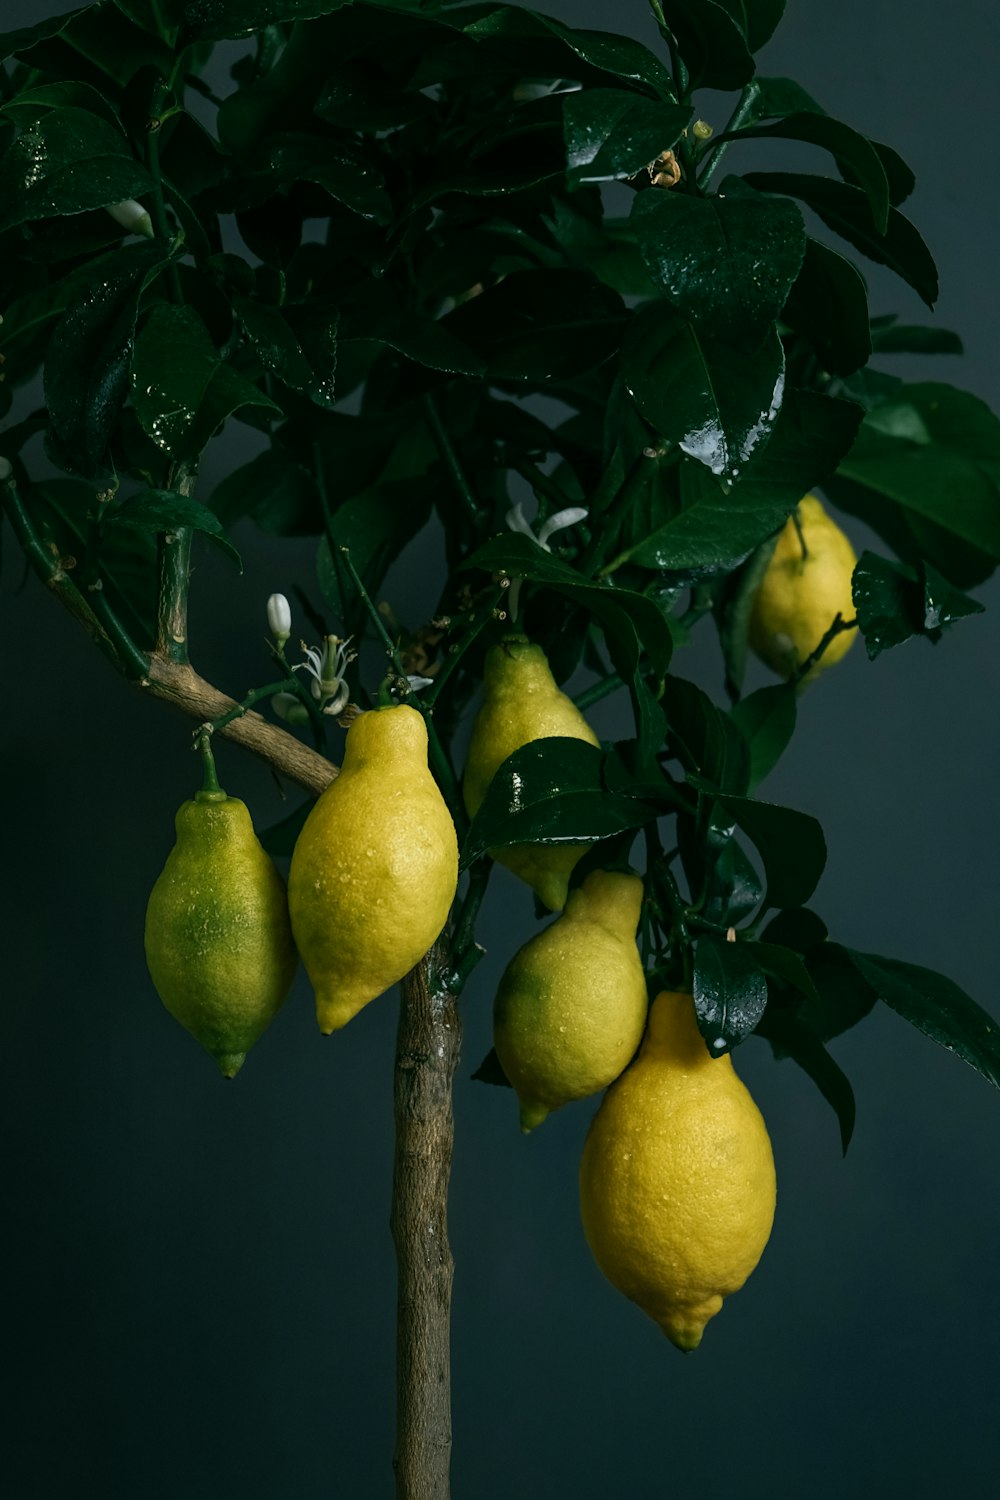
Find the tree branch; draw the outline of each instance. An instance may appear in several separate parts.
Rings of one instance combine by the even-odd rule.
[[[454,1136],[452,1086],[460,1051],[461,1029],[456,1002],[445,981],[443,955],[434,949],[403,981],[395,1065],[394,1104],[396,1139],[390,1227],[397,1254],[397,1433],[394,1460],[397,1500],[448,1500],[451,1447],[450,1370],[450,1306],[454,1266],[447,1235],[447,1197]]]

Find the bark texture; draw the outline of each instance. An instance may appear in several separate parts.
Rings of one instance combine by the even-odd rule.
[[[394,1460],[397,1500],[448,1500],[450,1493],[451,1419],[450,1386],[450,1316],[453,1264],[447,1233],[447,1197],[453,1145],[452,1085],[460,1051],[461,1033],[456,1000],[444,984],[442,954],[434,949],[403,981],[395,1066],[394,1103],[396,1135],[391,1226],[398,1266],[397,1339],[397,1433]]]

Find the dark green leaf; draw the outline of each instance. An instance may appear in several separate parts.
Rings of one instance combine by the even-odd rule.
[[[278,412],[275,403],[220,356],[199,316],[189,307],[157,306],[137,337],[132,367],[133,403],[140,423],[159,448],[176,458],[197,458],[222,423],[235,411],[248,405]]]
[[[802,1019],[796,1008],[768,1006],[757,1031],[770,1042],[776,1058],[791,1057],[813,1081],[836,1114],[840,1129],[842,1149],[845,1155],[854,1131],[856,1112],[854,1093],[849,1081],[810,1026]]]
[[[872,321],[871,339],[874,352],[878,354],[899,353],[932,354],[963,354],[964,348],[960,335],[948,330],[934,327],[899,325],[894,322],[888,326],[878,326]]]
[[[205,41],[238,38],[262,31],[275,23],[300,21],[328,15],[348,4],[350,0],[188,0],[183,9],[183,31],[185,40]]]
[[[0,34],[0,62],[15,54],[29,51],[37,43],[58,35],[77,17],[81,15],[88,7],[84,6],[63,14],[45,19],[32,26],[18,29]]]
[[[726,689],[735,701],[742,692],[749,653],[749,629],[756,595],[773,555],[779,532],[775,532],[753,551],[744,564],[726,580],[724,591],[717,602],[715,611],[725,666]]]
[[[232,308],[241,321],[262,364],[292,389],[305,392],[320,406],[332,406],[335,400],[336,345],[334,332],[328,342],[328,357],[320,371],[314,368],[281,310],[245,297],[233,297]]]
[[[789,683],[761,688],[734,705],[730,712],[750,747],[750,777],[748,790],[754,790],[773,768],[789,743],[796,725],[796,691]]]
[[[812,978],[801,954],[793,948],[769,942],[754,941],[742,944],[763,970],[815,1004],[819,1004],[819,998]]]
[[[690,73],[692,87],[726,90],[741,89],[753,76],[755,67],[744,26],[745,12],[742,5],[733,5],[732,0],[662,0],[662,12],[667,25],[676,38],[681,56]],[[757,34],[762,34],[767,24],[765,20]]]
[[[563,104],[563,119],[568,185],[573,188],[583,183],[616,180],[636,175],[661,152],[674,146],[692,117],[693,109],[654,101],[624,90],[589,89],[567,94]]]
[[[562,73],[575,79],[581,70],[572,63],[577,58],[596,72],[616,77],[666,100],[674,100],[672,80],[662,62],[643,45],[632,38],[611,33],[569,27],[552,17],[512,5],[498,5],[466,26],[465,34],[508,58],[510,70],[517,77],[529,76],[557,77]],[[562,45],[556,50],[534,47],[533,40],[546,41],[552,36]],[[538,62],[540,70],[528,65],[529,60]],[[543,57],[551,66],[542,65]]]
[[[46,363],[44,388],[51,426],[50,454],[66,471],[97,479],[109,477],[106,462],[108,441],[128,391],[128,373],[138,298],[166,263],[163,246],[149,241],[122,247],[111,260],[94,261],[85,278],[73,286],[74,295],[53,334]]]
[[[71,108],[102,117],[121,136],[121,124],[115,109],[97,89],[86,83],[68,80],[61,80],[51,83],[37,83],[21,90],[6,104],[0,107],[0,114],[14,120],[23,120],[29,126],[45,111],[61,107]]]
[[[30,221],[56,216],[72,215],[152,192],[154,184],[144,168],[133,159],[123,135],[103,117],[78,108],[39,109],[36,119],[18,120],[16,137],[0,160],[0,230]]]
[[[770,943],[792,948],[803,955],[825,940],[828,934],[826,926],[818,915],[807,908],[795,908],[777,913],[764,930],[764,939]]]
[[[864,280],[854,264],[822,244],[810,238],[801,270],[784,308],[783,320],[807,339],[824,369],[835,375],[849,375],[866,363],[872,353],[872,339],[869,326],[867,290]]]
[[[926,304],[932,307],[938,296],[938,278],[936,265],[925,243],[913,224],[895,209],[889,209],[887,234],[881,236],[873,226],[865,194],[856,187],[827,178],[796,173],[748,173],[744,180],[760,191],[800,198],[832,230],[870,259],[891,269],[916,290]]]
[[[485,1057],[477,1069],[471,1076],[473,1080],[500,1087],[511,1087],[494,1047]]]
[[[355,145],[350,142],[303,134],[284,133],[271,138],[266,152],[245,169],[235,168],[231,177],[222,182],[212,195],[215,212],[253,209],[268,203],[280,189],[287,191],[299,182],[315,183],[352,212],[381,225],[388,224],[393,214],[383,176]]]
[[[662,705],[667,721],[668,744],[690,778],[701,778],[715,789],[733,793],[741,798],[748,788],[750,772],[750,751],[743,734],[730,716],[718,708],[696,684],[669,674],[664,683]]]
[[[961,1058],[996,1086],[1000,1088],[1000,1025],[955,983],[934,971],[895,960],[846,950],[858,971],[882,1001],[895,1010],[920,1031]]]
[[[696,331],[690,323],[665,304],[655,304],[636,314],[629,323],[622,346],[622,370],[627,389],[640,412],[663,439],[676,445],[715,474],[732,481],[770,436],[782,404],[784,388],[784,355],[780,340],[773,330],[753,355],[742,354],[721,346]]]
[[[282,536],[317,535],[323,528],[321,500],[313,474],[281,449],[267,449],[248,463],[233,470],[218,484],[211,497],[211,507],[226,527],[248,515],[265,531]]]
[[[730,1051],[756,1028],[767,1002],[767,983],[765,977],[745,943],[721,941],[711,935],[700,937],[695,947],[693,993],[699,1028],[713,1056],[719,1057]]]
[[[350,547],[351,560],[369,592],[376,591],[392,561],[423,527],[430,516],[434,486],[429,480],[384,480],[341,504],[331,518],[330,528],[335,545]],[[339,555],[334,557],[328,538],[323,537],[317,555],[317,578],[324,597],[347,631],[349,621],[353,622],[359,603]]]
[[[265,851],[273,857],[290,857],[292,853],[299,834],[315,804],[315,799],[307,801],[279,822],[259,832],[259,840]]]
[[[767,881],[767,906],[793,907],[805,904],[815,889],[826,863],[826,846],[821,826],[812,816],[785,807],[730,795],[721,795],[716,798],[758,849]],[[695,777],[688,777],[700,789],[714,794],[714,788]]]
[[[831,152],[840,166],[850,169],[852,179],[867,195],[876,231],[882,236],[887,232],[890,201],[889,184],[885,169],[877,150],[867,138],[840,121],[814,111],[789,113],[773,124],[744,127],[719,139],[764,138],[789,139],[819,146]]]
[[[617,349],[627,316],[621,297],[583,271],[539,269],[515,271],[495,286],[453,310],[438,325],[480,356],[486,374],[495,379],[542,382],[571,378],[608,360]]]
[[[748,120],[758,120],[783,116],[810,111],[823,115],[825,111],[795,80],[779,77],[766,77],[757,75],[749,87]]]
[[[939,639],[943,627],[969,615],[983,612],[983,606],[951,585],[927,563],[919,571],[865,551],[859,560],[852,579],[852,590],[858,622],[870,660],[915,635],[924,635],[933,640]]]
[[[462,864],[464,868],[489,849],[524,843],[587,842],[604,839],[649,821],[656,813],[640,801],[604,790],[601,773],[602,751],[584,741],[553,736],[526,744],[512,754],[499,768],[472,823],[462,851]]]
[[[747,192],[740,178],[727,178],[716,196],[704,197],[654,190],[636,195],[631,217],[649,274],[672,306],[708,338],[749,353],[757,348],[784,306],[802,264],[807,240],[800,210],[789,198],[771,198]]]
[[[755,53],[763,47],[773,34],[782,18],[786,7],[786,0],[744,0],[743,9],[745,14],[747,35],[751,49]]]
[[[230,556],[242,572],[242,563],[239,555],[214,512],[201,503],[173,492],[153,489],[148,489],[125,500],[107,513],[106,526],[128,526],[159,533],[190,527],[200,532]]]
[[[857,969],[848,950],[833,942],[821,941],[806,954],[806,963],[816,991],[816,997],[803,1002],[799,1012],[816,1035],[826,1043],[854,1027],[869,1014],[875,1003],[876,994]],[[792,913],[781,914],[790,919]]]

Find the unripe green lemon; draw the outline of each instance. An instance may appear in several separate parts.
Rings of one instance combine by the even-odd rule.
[[[825,510],[819,499],[810,493],[796,507],[802,535],[791,517],[779,536],[771,561],[754,599],[749,622],[749,641],[754,652],[779,675],[790,678],[820,643],[839,613],[845,621],[853,620],[852,575],[857,559],[849,539]],[[806,677],[810,679],[841,659],[851,647],[856,633],[852,630],[835,635]]]
[[[644,1030],[648,1005],[645,977],[635,940],[643,893],[643,881],[633,874],[595,871],[569,895],[564,913],[514,955],[501,980],[494,1007],[494,1042],[501,1066],[519,1096],[521,1128],[526,1134],[563,1103],[597,1093],[618,1077],[634,1056]]]
[[[145,923],[145,949],[149,972],[165,1008],[214,1056],[223,1076],[234,1077],[252,1044],[259,1038],[286,999],[297,965],[283,880],[258,841],[245,803],[220,792],[201,792],[181,806],[176,817],[176,842],[150,895]]]
[[[367,711],[354,721],[348,732],[342,769],[312,810],[296,842],[289,874],[289,905],[296,942],[315,991],[319,1028],[327,1034],[344,1026],[362,1007],[395,984],[419,961],[441,933],[455,895],[458,876],[457,836],[449,811],[427,766],[427,729],[420,713],[406,704]]]
[[[516,750],[529,742],[549,737],[577,738],[596,746],[600,743],[574,702],[557,687],[543,650],[521,638],[511,638],[491,648],[486,657],[484,677],[484,699],[473,725],[463,785],[464,802],[471,817],[475,815],[499,766]],[[571,871],[589,846],[582,843],[550,845],[514,845],[489,851],[492,856],[530,885],[549,910],[560,911],[565,904]]]
[[[585,1233],[598,1265],[612,1283],[654,1319],[677,1347],[689,1351],[699,1345],[706,1322],[720,1310],[724,1298],[740,1288],[757,1264],[770,1235],[775,1207],[775,1172],[768,1132],[753,1099],[734,1071],[730,1056],[712,1057],[699,1031],[691,995],[663,992],[654,1001],[645,1040],[635,1063],[611,1086],[593,1122],[585,1144],[580,1171],[581,1209]]]

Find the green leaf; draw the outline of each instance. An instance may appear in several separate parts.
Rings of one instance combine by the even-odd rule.
[[[983,606],[950,584],[927,563],[919,570],[882,558],[866,550],[859,560],[852,579],[852,591],[858,622],[870,659],[916,635],[923,635],[935,642],[940,638],[942,628],[961,618],[983,612]]]
[[[718,194],[707,198],[656,190],[636,194],[631,219],[650,276],[673,307],[703,334],[721,343],[749,353],[756,349],[780,314],[803,263],[807,238],[801,212],[791,200],[747,192],[740,178],[726,178]]]
[[[634,93],[615,89],[588,89],[568,94],[563,101],[563,126],[566,151],[567,185],[571,188],[587,183],[617,180],[636,175],[661,153],[675,145],[692,118],[694,109],[647,99]]]
[[[821,918],[809,909],[800,907],[780,912],[769,922],[763,933],[764,939],[770,943],[792,948],[801,954],[805,954],[825,940],[828,934],[827,929]]]
[[[667,721],[668,743],[689,777],[697,784],[701,779],[713,788],[740,796],[747,791],[750,774],[750,750],[742,732],[730,716],[718,708],[704,692],[693,683],[671,674],[665,678],[662,705]]]
[[[750,747],[750,774],[748,790],[754,790],[775,766],[790,741],[796,725],[796,691],[790,684],[781,684],[761,688],[735,704],[729,711]]]
[[[347,4],[351,0],[188,0],[183,9],[183,37],[186,42],[233,39],[251,35],[277,23],[287,23],[327,16]]]
[[[745,15],[747,35],[751,50],[755,53],[763,47],[773,34],[784,15],[787,0],[743,0],[743,10]]]
[[[315,183],[354,213],[379,225],[388,224],[392,217],[392,207],[383,176],[357,147],[346,141],[304,134],[285,133],[269,138],[267,150],[247,168],[234,167],[232,176],[221,182],[212,195],[215,212],[236,212],[257,207],[268,202],[281,189],[286,191],[299,182]]]
[[[511,1087],[495,1049],[493,1047],[470,1077],[475,1081],[479,1081],[490,1085],[509,1088]]]
[[[44,391],[51,425],[50,454],[66,471],[97,479],[110,477],[106,462],[108,442],[128,393],[128,372],[139,296],[167,263],[163,246],[147,241],[122,247],[113,257],[92,262],[85,277],[74,285],[74,296],[52,334],[44,375]]]
[[[815,212],[826,225],[874,262],[887,266],[914,288],[928,306],[933,307],[939,292],[937,269],[929,250],[914,225],[894,208],[889,210],[887,231],[883,237],[873,225],[866,196],[859,188],[827,178],[802,173],[747,173],[744,180],[758,191],[797,197]]]
[[[801,954],[794,949],[780,944],[756,941],[741,944],[763,970],[810,1001],[819,1004],[819,997],[813,980]]]
[[[488,378],[516,381],[547,382],[572,378],[605,362],[617,350],[627,315],[620,296],[584,272],[572,269],[519,270],[449,313],[437,324],[479,355]]]
[[[884,165],[875,147],[867,138],[842,122],[826,115],[811,110],[787,114],[773,124],[748,126],[718,138],[722,140],[781,138],[816,145],[829,151],[836,159],[841,169],[848,168],[854,180],[868,198],[875,229],[881,236],[887,232],[890,202],[889,183]]]
[[[691,76],[691,87],[730,90],[741,89],[753,76],[755,67],[746,33],[744,7],[729,0],[662,0],[662,12],[667,25],[676,38],[680,54]],[[768,23],[764,20],[757,34],[761,34]]]
[[[824,369],[835,375],[849,375],[866,363],[872,352],[872,337],[869,325],[867,289],[863,278],[854,264],[811,237],[807,242],[805,256],[799,275],[790,293],[782,315],[783,320],[807,339]]]
[[[960,336],[949,330],[934,327],[901,325],[893,321],[887,325],[872,320],[871,339],[873,351],[878,354],[904,353],[911,354],[962,354],[965,350]]]
[[[75,214],[153,192],[154,184],[144,168],[133,159],[122,133],[101,116],[79,108],[65,107],[39,111],[34,119],[18,119],[15,138],[0,160],[0,230],[33,220]]]
[[[880,999],[915,1027],[940,1045],[953,1052],[996,1086],[1000,1088],[1000,1025],[955,983],[932,970],[887,958],[846,950],[858,971]]]
[[[836,1114],[840,1130],[842,1150],[845,1155],[852,1137],[856,1118],[856,1102],[850,1082],[815,1033],[794,1008],[769,1005],[758,1027],[758,1033],[769,1041],[776,1058],[791,1057],[813,1081]]]
[[[639,826],[655,817],[655,811],[636,799],[605,790],[601,774],[602,752],[583,740],[549,737],[528,743],[513,753],[498,769],[471,826],[462,851],[463,869],[490,849],[525,843],[550,844],[597,841]]]
[[[826,847],[822,829],[818,821],[809,815],[785,807],[727,794],[718,795],[715,788],[697,777],[688,778],[699,789],[713,794],[756,847],[761,857],[767,882],[766,905],[784,907],[804,905],[815,889],[826,863]]]
[[[26,52],[39,42],[58,35],[76,18],[89,8],[84,6],[63,14],[45,19],[32,26],[21,28],[0,34],[0,62],[18,53]]]
[[[499,5],[464,27],[465,34],[509,61],[509,70],[515,76],[578,77],[581,69],[572,62],[577,58],[596,72],[612,76],[668,101],[674,101],[672,78],[664,65],[648,48],[632,38],[606,32],[569,27],[552,17],[513,5]],[[546,41],[552,36],[561,44],[560,49],[536,48],[532,43]],[[422,82],[434,81],[423,77]]]
[[[802,86],[792,79],[757,75],[749,86],[748,119],[753,121],[811,111],[821,115],[826,113]]]
[[[622,345],[622,371],[626,387],[641,414],[664,440],[675,444],[715,474],[732,481],[769,438],[780,411],[784,390],[784,355],[780,340],[773,330],[753,354],[738,353],[711,340],[665,304],[654,304],[635,314],[629,322]]]
[[[279,822],[259,832],[259,840],[265,851],[273,857],[291,857],[298,836],[315,804],[315,799],[309,799]]]
[[[201,318],[191,308],[162,305],[155,308],[137,337],[132,365],[133,404],[141,425],[157,446],[175,458],[196,458],[225,420],[235,411],[247,406],[278,412],[274,402],[220,357]]]
[[[823,941],[806,954],[806,963],[816,991],[815,999],[804,1000],[799,1012],[817,1036],[827,1043],[856,1025],[868,1015],[874,1006],[876,995],[870,984],[861,976],[848,950],[833,942]]]
[[[329,341],[328,358],[322,370],[317,370],[307,357],[286,318],[280,310],[249,298],[237,296],[232,299],[233,310],[240,319],[262,364],[293,390],[304,392],[321,407],[333,406],[335,399],[336,348],[334,338]]]
[[[429,520],[435,486],[431,480],[384,480],[342,503],[331,518],[330,529],[335,545],[350,547],[351,559],[369,593],[377,590],[390,564]],[[338,555],[335,559],[328,537],[320,541],[317,556],[317,578],[324,597],[347,631],[349,621],[353,622],[360,605]]]
[[[695,948],[693,994],[699,1028],[713,1056],[720,1057],[730,1051],[755,1029],[767,1005],[767,983],[763,972],[754,959],[747,944],[724,941],[708,935],[699,938]]]
[[[215,488],[209,504],[226,527],[245,516],[251,517],[264,531],[281,536],[316,535],[324,528],[321,501],[313,474],[286,452],[273,448],[261,453],[247,463],[231,471]]]
[[[196,529],[230,556],[242,573],[242,562],[239,553],[228,537],[216,514],[199,502],[170,491],[148,489],[123,501],[107,513],[105,523],[107,527],[128,526],[159,534],[185,527]]]
[[[865,422],[851,451],[841,463],[837,474],[896,503],[908,512],[932,522],[993,559],[1000,562],[1000,421],[979,398],[941,382],[900,386],[900,396],[917,411],[932,441],[927,445],[880,434]]]
[[[68,80],[60,80],[53,83],[37,83],[21,90],[0,108],[0,114],[14,120],[24,120],[27,125],[33,124],[44,111],[60,107],[69,107],[102,117],[121,137],[121,123],[115,109],[97,89],[86,83]]]

